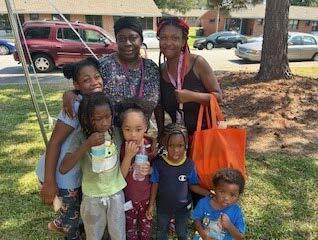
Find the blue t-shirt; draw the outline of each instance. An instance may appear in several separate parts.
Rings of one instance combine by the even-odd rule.
[[[238,229],[240,233],[244,234],[246,230],[246,228],[243,214],[241,208],[238,204],[233,204],[223,209],[214,209],[212,205],[211,204],[211,199],[208,195],[207,197],[202,198],[198,203],[193,211],[192,216],[193,220],[198,220],[202,222],[203,218],[207,216],[209,217],[210,221],[217,222],[221,215],[221,213],[227,214],[233,225]],[[231,240],[233,239],[229,232],[225,230],[225,234],[224,238],[219,238],[217,239],[227,240]]]
[[[188,159],[180,165],[176,166],[171,165],[167,162],[161,157],[158,158],[153,161],[153,171],[150,180],[153,183],[158,183],[157,208],[160,208],[161,211],[171,211],[177,208],[183,208],[187,206],[191,201],[191,195],[189,192],[189,186],[198,184],[198,180],[193,161]]]
[[[59,158],[57,163],[56,172],[56,181],[58,188],[63,189],[72,189],[77,188],[81,186],[81,180],[82,176],[81,171],[79,164],[76,164],[70,171],[65,174],[61,174],[59,171],[59,168],[64,157],[69,147],[70,142],[72,138],[72,136],[75,131],[73,131],[65,140],[61,147]],[[59,114],[57,119],[65,124],[70,126],[75,129],[79,127],[79,122],[77,118],[69,118],[62,110]],[[41,182],[44,182],[45,166],[45,154],[43,154],[40,159],[36,168],[36,174]],[[73,105],[73,108],[76,114],[77,115],[80,102],[76,100]]]

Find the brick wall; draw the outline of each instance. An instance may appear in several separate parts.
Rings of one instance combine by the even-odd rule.
[[[102,16],[103,24],[103,28],[109,33],[113,35],[114,35],[114,29],[113,31],[114,21],[113,16]]]
[[[73,22],[79,21],[80,22],[85,23],[85,15],[70,15],[70,21]]]
[[[212,10],[207,12],[200,18],[201,22],[201,26],[203,27],[204,31],[204,35],[207,36],[211,34],[212,33],[216,32],[216,24],[217,12],[216,10]],[[223,31],[224,30],[225,22],[225,18],[220,13],[220,19],[218,29],[219,31]]]
[[[262,25],[259,20],[250,20],[254,22],[252,33],[251,35],[255,36],[259,36],[259,35],[263,34],[264,20],[263,21]]]
[[[309,25],[308,26],[308,21],[306,21],[300,20],[298,23],[298,29],[295,31],[310,33],[312,28],[311,21],[309,21]]]

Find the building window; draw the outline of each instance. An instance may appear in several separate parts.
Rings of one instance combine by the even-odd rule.
[[[144,29],[153,29],[153,18],[151,17],[142,17],[144,18],[140,18],[140,21],[142,25],[143,30]]]
[[[58,14],[52,14],[52,20],[63,21],[64,21],[62,17]],[[63,14],[66,19],[69,20],[70,20],[70,14]]]
[[[263,19],[257,19],[257,24],[259,25],[263,25]]]
[[[318,21],[313,21],[312,24],[312,31],[318,31]]]
[[[18,17],[19,15],[19,19],[21,23],[21,26],[25,21],[25,19],[23,14],[19,14]]]
[[[11,30],[9,19],[7,14],[0,14],[0,30]]]
[[[297,30],[298,28],[299,21],[297,20],[291,19],[293,20],[289,20],[289,29],[293,30]]]
[[[29,14],[30,20],[39,20],[39,14],[36,14],[32,13],[34,14]]]
[[[86,18],[86,22],[89,24],[95,25],[98,26],[103,27],[102,18],[102,16],[98,15],[86,15],[85,18]]]

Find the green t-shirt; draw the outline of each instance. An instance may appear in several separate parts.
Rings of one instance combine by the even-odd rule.
[[[83,175],[82,180],[82,191],[84,195],[91,197],[105,197],[110,196],[118,192],[123,189],[127,185],[122,175],[120,168],[120,153],[119,155],[120,138],[119,131],[115,130],[113,139],[117,149],[117,162],[114,167],[106,171],[100,173],[96,173],[92,171],[92,161],[89,152],[86,152],[80,162],[82,170]],[[72,153],[76,151],[85,140],[85,137],[79,128],[74,135],[69,146],[68,153]]]

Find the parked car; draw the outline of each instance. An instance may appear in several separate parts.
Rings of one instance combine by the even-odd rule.
[[[259,35],[261,36],[250,37],[248,38],[246,43],[257,42],[262,42],[263,40],[263,35]]]
[[[313,35],[304,33],[294,32],[290,32],[288,38],[288,60],[311,60],[318,61],[318,39]],[[236,56],[246,60],[253,61],[261,61],[262,42],[251,42],[253,43],[239,44],[235,52]]]
[[[23,26],[23,30],[26,40],[26,44],[30,52],[35,68],[37,72],[50,72],[56,67],[60,67],[65,64],[79,61],[92,55],[80,40],[79,38],[69,26],[66,22],[60,21],[26,21]],[[98,57],[102,57],[103,55],[111,53],[117,50],[117,45],[112,37],[100,27],[94,25],[72,22],[71,24],[85,42]],[[19,61],[18,54],[14,54],[15,61]],[[25,55],[28,61],[25,46],[22,40]]]
[[[15,44],[14,42],[8,40],[2,39],[0,39],[0,55],[6,55],[14,53],[16,51]]]
[[[310,32],[310,34],[317,36],[318,36],[318,31],[314,31]]]
[[[159,41],[157,37],[156,32],[152,30],[144,30],[143,33],[143,44],[147,49],[150,48],[159,48]]]
[[[210,50],[216,47],[223,47],[227,49],[228,49],[238,46],[236,45],[240,43],[244,43],[247,41],[246,37],[236,32],[232,31],[223,31],[221,32],[217,32],[212,34],[205,38],[200,38],[196,40],[195,41],[193,45],[194,48],[199,48],[197,49],[201,50],[205,48],[209,50]]]

